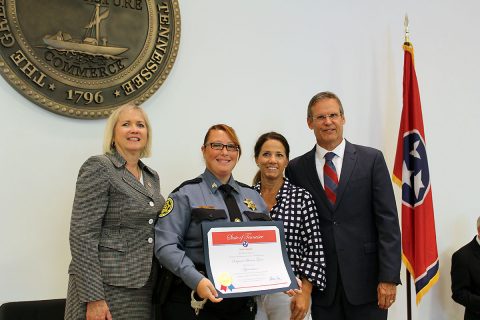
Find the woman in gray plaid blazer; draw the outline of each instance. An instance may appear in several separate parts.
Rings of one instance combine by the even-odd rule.
[[[158,214],[164,203],[164,199],[160,193],[159,175],[140,161],[141,157],[149,156],[151,147],[151,128],[146,114],[140,107],[132,105],[125,105],[113,112],[107,122],[104,141],[104,155],[90,157],[81,167],[77,181],[70,228],[70,244],[72,259],[69,269],[69,279],[65,319],[72,320],[136,319],[152,320],[152,292],[158,269],[153,258],[154,234],[154,223]]]

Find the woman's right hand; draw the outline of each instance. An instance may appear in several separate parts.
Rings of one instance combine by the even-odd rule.
[[[222,298],[217,298],[218,294],[215,288],[211,282],[208,278],[203,278],[198,284],[196,288],[196,292],[199,297],[203,299],[209,299],[211,302],[216,303],[220,302],[224,299]]]
[[[97,301],[88,302],[87,304],[86,313],[86,320],[112,320],[112,317],[107,304],[105,300],[99,300]]]

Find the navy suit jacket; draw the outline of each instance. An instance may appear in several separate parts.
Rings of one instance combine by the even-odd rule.
[[[466,307],[464,319],[467,320],[480,320],[480,247],[475,238],[472,241],[454,253],[452,257],[451,276],[452,284],[451,284],[453,300]]]
[[[312,194],[319,212],[320,224],[325,252],[327,285],[324,292],[312,291],[312,303],[321,306],[331,305],[334,300],[339,272],[347,298],[350,303],[358,305],[377,301],[377,287],[379,282],[400,283],[401,254],[401,241],[399,224],[394,195],[389,173],[383,155],[379,150],[359,145],[354,145],[346,141],[346,145],[335,205],[333,207],[327,198],[318,176],[315,161],[316,148],[297,158],[291,160],[286,170],[286,175],[292,183],[306,189]]]

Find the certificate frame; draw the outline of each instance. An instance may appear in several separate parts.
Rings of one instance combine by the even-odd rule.
[[[228,298],[250,296],[286,291],[292,289],[298,289],[298,284],[290,263],[286,250],[283,222],[279,221],[250,221],[237,223],[221,221],[222,222],[202,222],[203,245],[205,258],[205,265],[208,278],[213,284],[221,298]],[[268,272],[273,272],[269,276]],[[235,286],[236,282],[240,285]],[[269,261],[265,261],[268,257]]]

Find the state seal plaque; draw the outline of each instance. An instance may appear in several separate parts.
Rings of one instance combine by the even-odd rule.
[[[128,102],[140,104],[153,95],[162,84],[173,67],[180,43],[180,14],[178,0],[0,0],[0,71],[4,77],[17,91],[36,104],[52,112],[74,118],[91,119],[107,117],[117,107]]]

